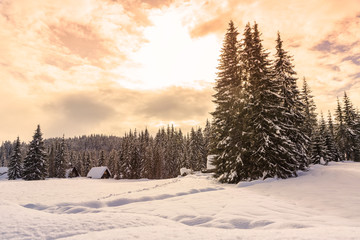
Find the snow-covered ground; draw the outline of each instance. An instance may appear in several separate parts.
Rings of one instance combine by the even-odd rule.
[[[360,163],[333,163],[328,166],[313,166],[309,172],[303,173],[297,178],[282,180],[268,180],[234,185],[218,184],[207,174],[200,174],[164,180],[99,180],[82,178],[70,179],[49,179],[44,181],[0,180],[0,239],[7,239],[145,239],[182,239],[263,239],[360,239]]]

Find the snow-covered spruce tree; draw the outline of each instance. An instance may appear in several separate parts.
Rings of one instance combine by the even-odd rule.
[[[200,127],[196,131],[193,127],[191,130],[190,137],[190,168],[195,171],[199,171],[205,168],[206,166],[206,153],[204,140],[202,130]]]
[[[294,156],[296,160],[297,169],[304,170],[308,164],[309,161],[307,153],[307,148],[310,143],[309,137],[305,132],[301,131],[301,127],[304,121],[305,117],[303,114],[304,105],[301,101],[300,95],[300,91],[298,90],[296,72],[294,71],[293,58],[283,49],[283,41],[281,40],[280,33],[278,33],[276,44],[276,49],[275,60],[273,66],[274,72],[274,76],[279,85],[280,89],[279,95],[282,97],[281,104],[282,108],[278,118],[281,122],[282,131],[281,134],[285,137],[290,138],[285,141],[290,141],[288,150],[290,155],[289,160]]]
[[[317,128],[313,133],[313,137],[311,153],[311,163],[316,164],[320,164],[327,165],[328,162],[331,161],[331,154],[326,144],[327,127],[322,113],[321,112],[320,123]]]
[[[335,136],[335,132],[333,120],[332,115],[330,109],[328,112],[327,124],[330,135],[334,138]]]
[[[148,129],[145,129],[143,136],[142,134],[141,143],[141,147],[143,151],[142,156],[142,160],[141,177],[146,178],[152,178],[152,174],[151,176],[153,165],[153,152],[154,146],[153,139],[150,135],[148,131]]]
[[[177,148],[176,144],[177,132],[173,126],[169,126],[167,127],[166,136],[165,149],[166,149],[165,153],[164,172],[164,177],[167,178],[175,177],[179,175],[179,157],[180,155]]]
[[[99,159],[98,160],[98,166],[104,166],[105,161],[105,157],[104,150],[101,150]]]
[[[356,126],[356,121],[357,119],[355,109],[354,109],[349,97],[347,95],[345,91],[344,95],[343,100],[344,107],[343,105],[343,114],[344,132],[344,136],[343,138],[345,146],[344,149],[345,160],[356,161],[360,161],[360,149],[359,138],[360,134]]]
[[[84,176],[88,176],[87,175],[91,168],[92,167],[90,154],[87,150],[86,152],[83,152],[82,160],[83,164],[83,172]]]
[[[249,104],[253,96],[249,90],[251,82],[250,79],[252,75],[251,70],[254,65],[254,37],[251,26],[248,22],[244,30],[242,39],[238,45],[238,60],[239,58],[238,78],[232,92],[233,100],[232,111],[228,111],[232,116],[231,127],[229,131],[229,136],[227,139],[227,152],[224,152],[228,159],[226,162],[226,171],[219,178],[220,182],[236,183],[241,180],[250,179],[250,174],[253,170],[254,166],[251,162],[251,157],[252,152],[251,148],[252,140],[250,136],[249,120],[251,116],[250,108]]]
[[[338,147],[335,141],[335,134],[333,121],[330,110],[328,113],[327,131],[325,133],[325,141],[326,149],[328,150],[330,157],[329,161],[342,161],[341,155],[338,149]]]
[[[141,157],[139,149],[139,142],[137,138],[137,134],[135,130],[133,137],[132,135],[131,143],[130,154],[130,159],[129,163],[130,167],[130,173],[129,178],[132,179],[136,179],[140,178],[141,168]]]
[[[68,151],[68,161],[65,167],[66,169],[72,167],[74,167],[76,163],[76,153],[74,151],[70,151],[69,153]]]
[[[9,164],[8,169],[8,179],[10,180],[14,180],[22,177],[22,163],[21,146],[20,142],[19,137],[18,137],[14,145],[13,154],[11,155]]]
[[[51,145],[48,152],[48,177],[52,178],[55,177],[55,158],[56,150],[54,144],[51,144]]]
[[[216,155],[214,162],[216,169],[215,175],[220,178],[220,181],[225,182],[231,182],[232,180],[228,173],[234,168],[233,163],[235,157],[229,154],[234,146],[229,145],[230,135],[229,130],[234,127],[232,125],[234,115],[232,113],[234,101],[234,91],[237,85],[239,85],[239,70],[238,47],[238,42],[237,38],[238,32],[231,20],[230,22],[224,40],[219,62],[215,89],[217,93],[213,95],[214,99],[213,101],[216,105],[215,111],[212,113],[213,119],[213,137],[211,145],[212,146],[211,153]]]
[[[316,106],[312,96],[310,88],[305,78],[303,80],[303,85],[302,90],[300,93],[301,100],[304,106],[303,111],[303,116],[305,117],[303,123],[301,127],[301,130],[304,134],[310,138],[310,143],[309,145],[308,143],[307,152],[310,157],[310,153],[312,150],[311,143],[313,140],[315,136],[313,136],[318,126],[317,125],[317,121]]]
[[[210,147],[210,143],[212,136],[212,127],[210,122],[207,118],[206,122],[205,127],[203,132],[205,148],[206,154],[205,154],[206,156],[209,155]]]
[[[139,135],[139,143],[140,161],[140,177],[143,178],[146,174],[144,172],[145,158],[146,160],[145,152],[147,144],[146,138],[145,136],[145,132],[143,131],[141,131]]]
[[[67,154],[66,149],[64,135],[61,141],[58,145],[57,150],[55,156],[54,167],[55,175],[54,177],[60,178],[64,178],[65,176],[67,158]]]
[[[154,150],[154,154],[153,165],[152,174],[151,174],[153,179],[159,179],[163,178],[164,167],[165,157],[165,149],[164,144],[166,140],[165,139],[165,131],[166,130],[163,129],[159,130],[155,137]]]
[[[197,132],[197,136],[200,152],[198,164],[198,169],[201,170],[205,169],[206,167],[208,151],[207,150],[204,136],[203,132],[201,128],[198,128]]]
[[[182,155],[180,161],[180,165],[181,169],[183,167],[190,169],[190,160],[191,156],[190,151],[190,135],[188,132],[183,138],[182,148],[183,150]]]
[[[327,151],[326,151],[324,138],[321,136],[319,128],[314,130],[313,133],[313,137],[312,142],[310,156],[311,154],[311,163],[314,164],[327,164],[327,161],[325,160],[327,155]]]
[[[141,171],[141,167],[140,165],[141,161],[139,149],[139,142],[137,138],[137,134],[135,130],[134,134],[130,129],[130,131],[123,139],[121,149],[122,151],[120,157],[122,158],[120,167],[120,172],[121,178],[131,179],[138,178],[139,178]]]
[[[197,135],[195,130],[192,126],[190,133],[190,151],[189,158],[190,156],[189,162],[190,166],[189,164],[190,169],[195,170],[193,171],[198,171],[198,160],[200,153],[200,149],[198,148],[197,139]]]
[[[33,137],[33,139],[30,143],[28,152],[24,160],[23,175],[23,179],[26,180],[44,180],[47,174],[47,165],[46,167],[47,156],[45,152],[44,141],[43,143],[42,134],[40,129],[40,125],[38,125],[38,126]]]
[[[107,163],[105,164],[109,169],[112,174],[116,174],[115,166],[117,159],[117,152],[113,149],[112,149],[109,154]]]
[[[123,178],[123,161],[125,161],[124,146],[124,142],[123,140],[120,148],[117,153],[118,157],[115,166],[115,177],[116,179],[120,179]]]
[[[82,161],[82,156],[81,152],[79,152],[76,157],[76,161],[74,165],[74,166],[77,170],[80,176],[84,176],[83,166]]]
[[[183,168],[181,167],[186,167],[187,157],[188,151],[187,153],[186,146],[187,142],[186,140],[186,136],[184,136],[180,128],[179,131],[177,135],[176,142],[177,151],[179,152],[178,161],[178,169]]]
[[[284,134],[285,129],[281,121],[284,109],[281,105],[283,98],[279,95],[280,87],[280,82],[274,76],[274,72],[271,68],[271,63],[268,59],[268,54],[263,47],[256,22],[253,27],[253,53],[250,66],[247,90],[250,96],[248,106],[248,124],[247,128],[250,150],[251,154],[249,155],[251,165],[249,174],[242,176],[240,174],[240,180],[245,179],[264,179],[269,177],[288,178],[286,177],[296,176],[296,172],[298,165],[292,150],[294,148],[293,144]]]
[[[345,160],[345,150],[346,146],[345,141],[346,143],[345,134],[345,129],[343,113],[341,104],[339,98],[337,98],[337,107],[335,113],[335,138],[336,146],[338,147],[340,155],[342,160]]]

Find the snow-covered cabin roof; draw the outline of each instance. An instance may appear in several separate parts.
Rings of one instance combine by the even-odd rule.
[[[99,179],[101,179],[103,176],[106,170],[107,170],[110,175],[111,175],[111,174],[108,168],[104,166],[100,166],[102,167],[93,167],[89,172],[87,175],[88,178]]]

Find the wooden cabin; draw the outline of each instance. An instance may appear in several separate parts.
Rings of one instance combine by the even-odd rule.
[[[75,167],[73,167],[68,169],[67,168],[65,175],[66,179],[67,178],[79,177],[80,175],[78,171]]]

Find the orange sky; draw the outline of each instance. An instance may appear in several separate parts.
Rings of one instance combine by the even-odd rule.
[[[277,1],[263,0],[256,1],[248,0],[199,1],[153,0],[51,0],[0,0],[0,99],[0,140],[14,140],[17,136],[26,141],[30,139],[38,123],[40,123],[45,137],[67,136],[97,133],[121,135],[130,128],[143,129],[147,127],[152,130],[171,122],[186,131],[193,126],[203,125],[213,108],[211,97],[218,59],[223,37],[229,20],[233,20],[241,33],[247,22],[258,21],[265,45],[272,53],[275,43],[276,31],[280,31],[286,47],[294,57],[299,78],[306,77],[314,95],[319,110],[334,109],[337,96],[342,96],[345,89],[356,106],[360,106],[360,2],[356,0],[281,0]]]

